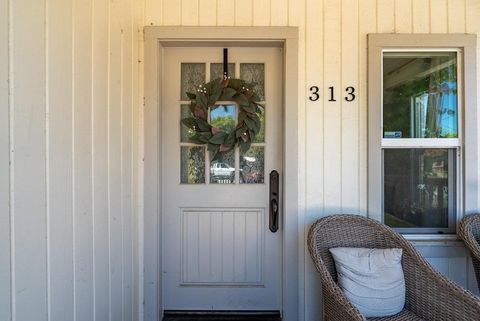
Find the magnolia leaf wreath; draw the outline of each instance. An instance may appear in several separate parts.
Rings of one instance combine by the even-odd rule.
[[[252,84],[247,83],[243,80],[239,79],[225,79],[219,78],[199,86],[196,93],[186,92],[187,95],[191,102],[189,108],[193,116],[181,119],[181,121],[187,128],[191,129],[191,135],[189,135],[189,141],[197,144],[208,144],[208,149],[212,154],[212,160],[216,160],[220,158],[223,153],[227,153],[236,146],[239,146],[242,152],[247,151],[255,137],[259,133],[261,126],[259,115],[263,106],[257,102],[259,98],[252,88]],[[238,117],[237,124],[233,130],[229,130],[225,128],[218,128],[211,125],[208,121],[209,107],[212,111],[218,108],[226,108],[216,102],[233,102],[238,106]]]

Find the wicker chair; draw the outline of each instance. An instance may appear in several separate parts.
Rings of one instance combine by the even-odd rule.
[[[459,234],[469,249],[471,253],[472,261],[474,268],[476,276],[478,287],[480,291],[480,214],[474,214],[472,215],[468,215],[463,218],[460,223],[459,230]]]
[[[368,320],[391,320],[397,321],[416,320],[454,321],[465,320],[480,320],[480,299],[447,279],[429,265],[419,254],[408,241],[390,228],[371,219],[354,215],[333,215],[318,220],[310,229],[308,236],[308,244],[311,255],[321,278],[324,304],[323,308],[326,321],[332,321],[367,320],[346,298],[337,284],[337,277],[333,259],[328,249],[336,247],[394,248],[403,248],[402,263],[406,285],[406,301],[404,310],[395,316],[380,318],[368,318]]]

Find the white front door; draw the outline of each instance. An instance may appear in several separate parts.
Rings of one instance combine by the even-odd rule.
[[[231,78],[239,78],[256,83],[255,89],[260,96],[265,109],[262,117],[264,126],[246,153],[241,153],[238,148],[213,162],[205,145],[195,145],[188,141],[189,130],[181,124],[181,119],[189,114],[186,91],[195,92],[196,87],[221,76],[223,71],[223,51],[221,47],[198,48],[171,48],[165,48],[162,78],[162,195],[163,293],[165,310],[281,310],[282,225],[276,233],[269,231],[269,174],[273,169],[282,174],[282,48],[229,48],[229,70]],[[209,114],[210,121],[227,126],[236,124],[237,105],[225,103]]]

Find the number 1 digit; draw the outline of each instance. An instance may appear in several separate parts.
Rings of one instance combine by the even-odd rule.
[[[333,87],[328,87],[330,91],[330,99],[327,101],[332,101],[332,102],[336,101],[334,98],[334,87],[332,86]]]

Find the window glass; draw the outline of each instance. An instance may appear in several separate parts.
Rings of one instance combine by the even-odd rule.
[[[383,56],[383,137],[396,139],[401,138],[458,138],[457,76],[457,52],[385,52]]]
[[[180,168],[181,172],[180,174],[181,180],[179,181],[183,184],[200,184],[205,183],[205,148],[202,146],[181,146],[180,148],[181,158],[180,156],[181,164]]]
[[[383,154],[384,164],[384,223],[390,226],[402,228],[409,227],[434,228],[449,228],[449,214],[454,211],[455,177],[455,149],[437,148],[401,148],[399,149],[385,149]]]
[[[231,184],[235,183],[235,151],[234,149],[227,153],[221,154],[219,159],[211,162],[210,167],[210,183],[227,184]]]

